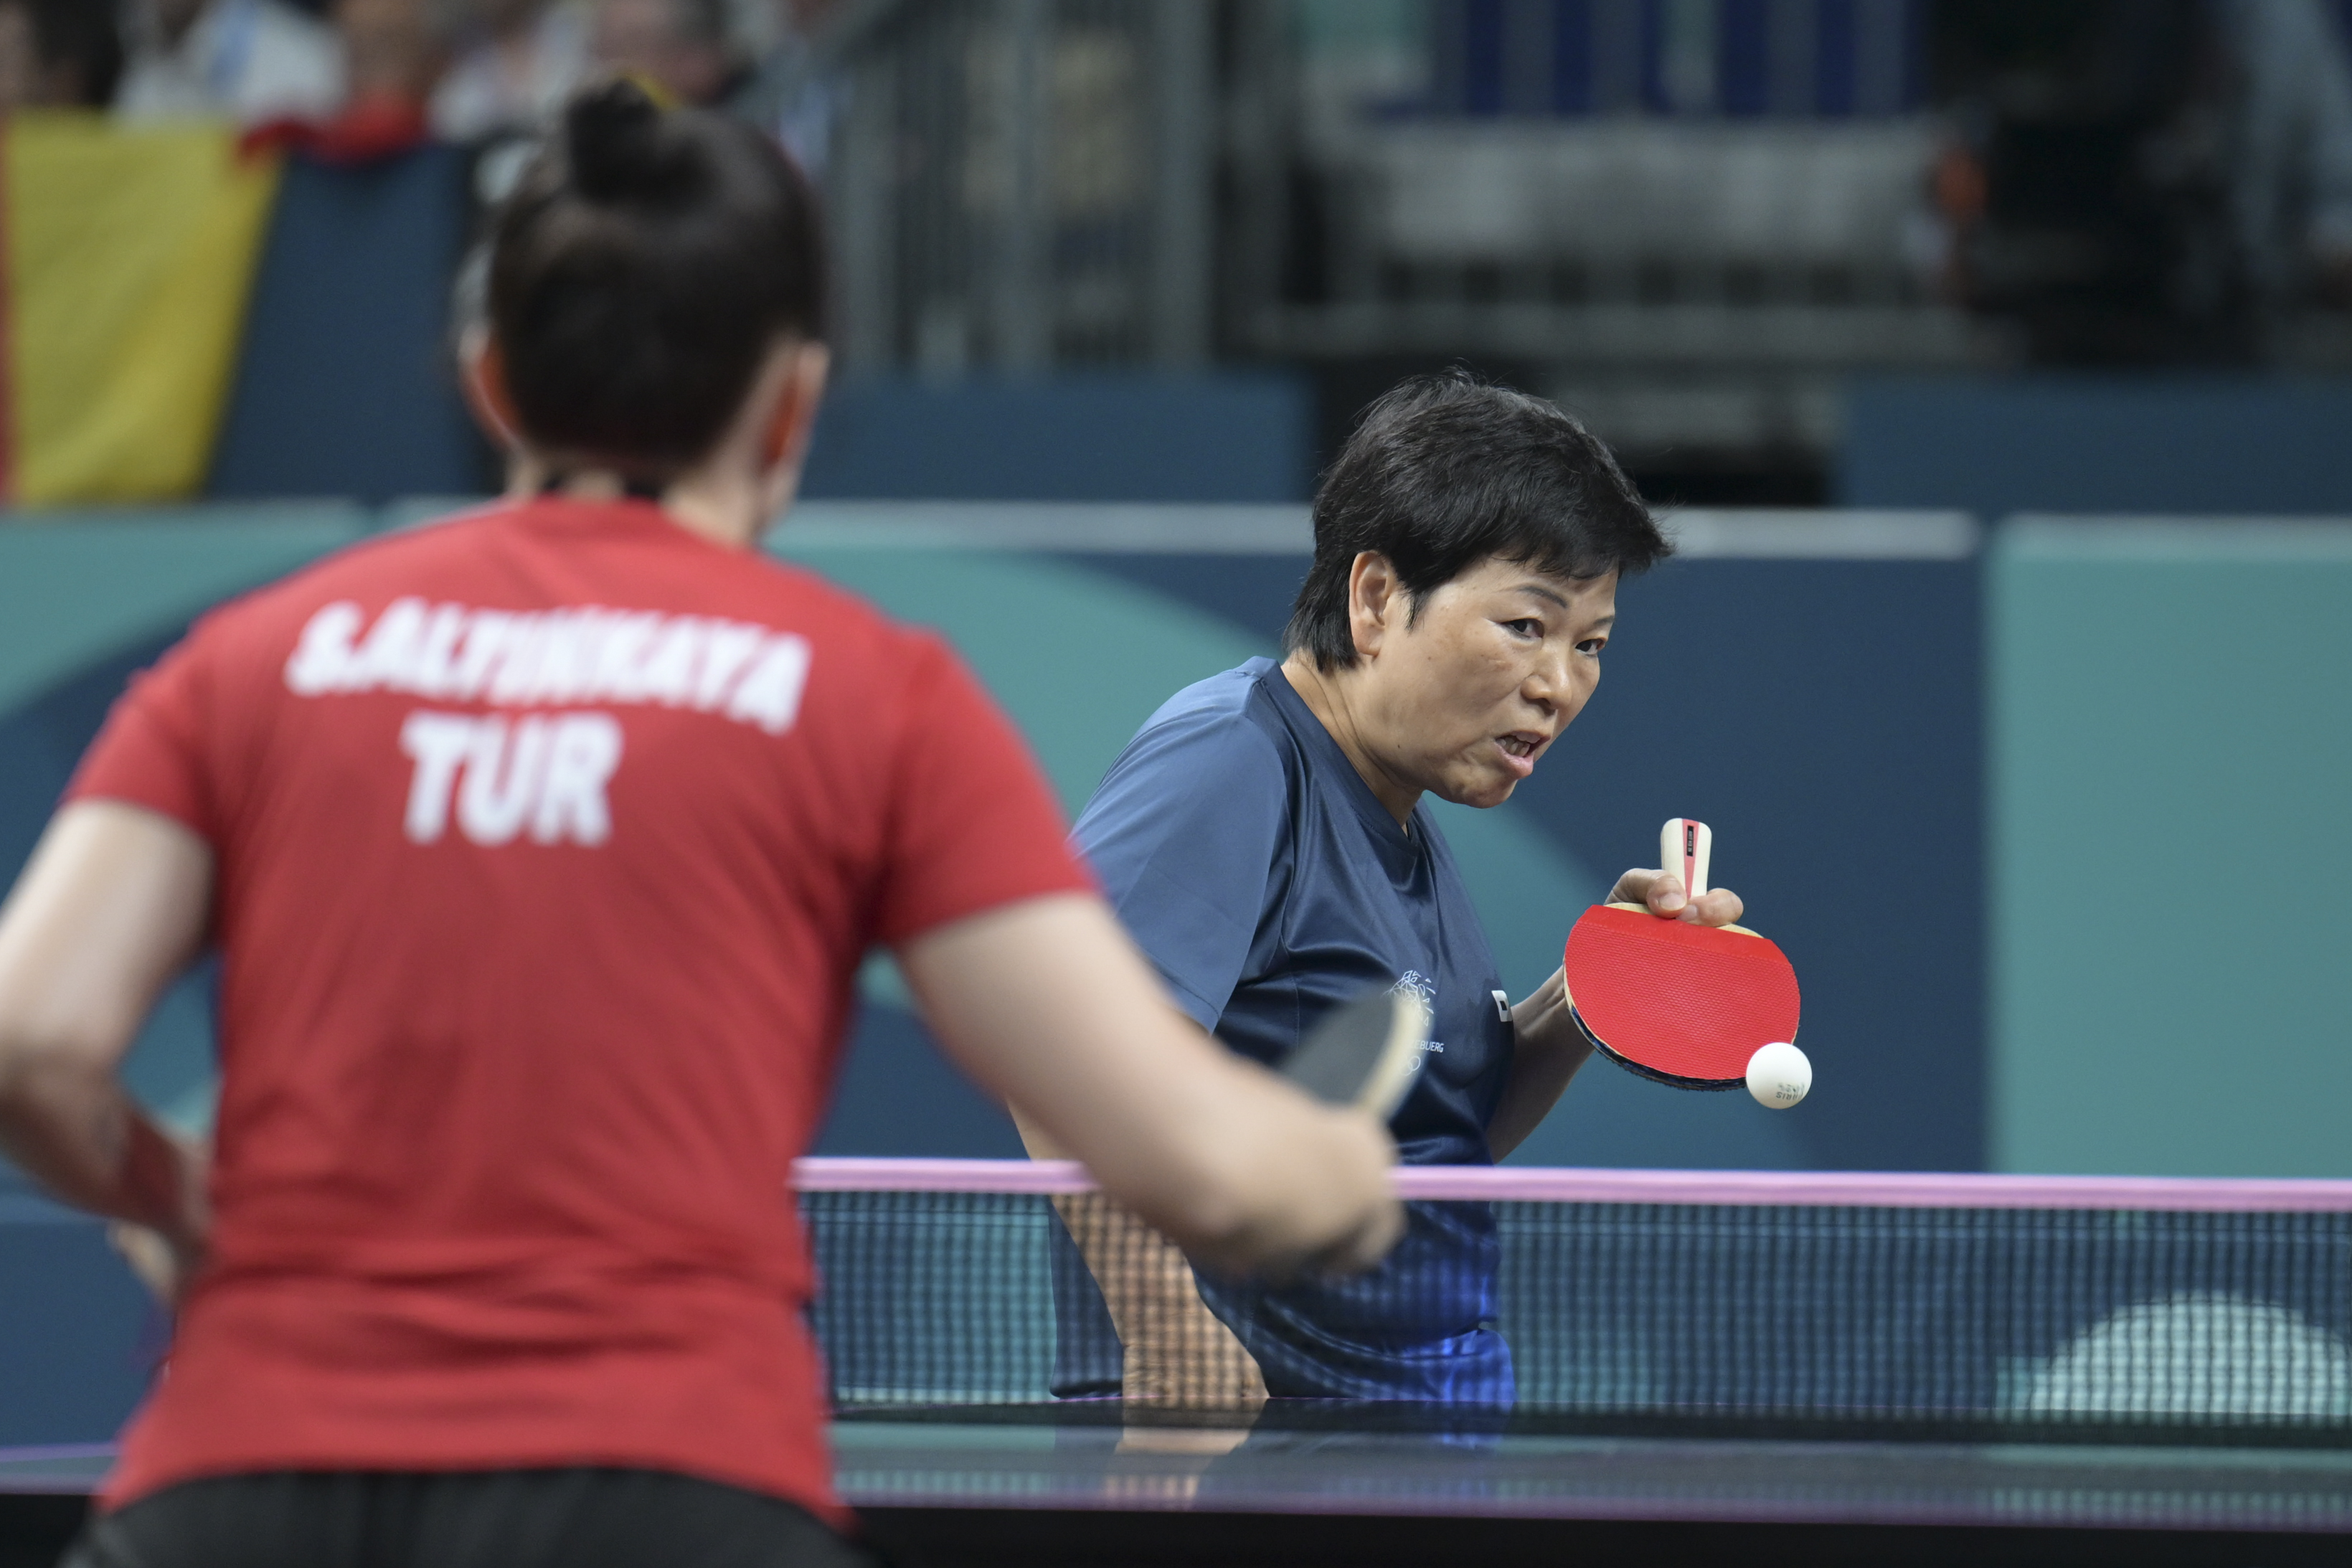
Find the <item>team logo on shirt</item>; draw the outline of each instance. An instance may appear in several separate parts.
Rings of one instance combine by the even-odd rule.
[[[1433,1022],[1436,1016],[1436,988],[1433,981],[1416,971],[1409,969],[1402,973],[1390,989],[1390,994],[1410,993],[1418,996],[1426,1007]],[[1445,1054],[1444,1043],[1428,1038],[1421,1044],[1421,1055],[1415,1061],[1416,1069],[1429,1054]]]
[[[583,606],[536,612],[500,611],[405,597],[392,602],[370,624],[359,605],[339,600],[312,614],[283,670],[288,689],[303,698],[383,691],[506,708],[562,704],[652,705],[705,712],[781,735],[796,722],[813,655],[807,637],[712,617]],[[612,713],[594,711],[477,715],[419,709],[403,721],[399,746],[413,766],[403,830],[413,842],[433,843],[453,825],[472,843],[604,844],[613,829],[605,789],[623,758],[623,730]]]

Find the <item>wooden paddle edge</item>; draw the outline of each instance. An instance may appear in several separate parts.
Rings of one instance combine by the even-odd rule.
[[[1621,901],[1612,901],[1598,907],[1647,914],[1655,919],[1666,919],[1656,915],[1644,905]],[[1761,933],[1737,924],[1728,924],[1724,926],[1701,928],[1723,931],[1731,933],[1764,940]]]
[[[1745,1087],[1745,1077],[1726,1079],[1689,1078],[1650,1068],[1628,1058],[1611,1047],[1584,1020],[1570,998],[1570,1016],[1580,1034],[1598,1052],[1624,1069],[1639,1077],[1677,1089],[1694,1092],[1722,1092]]]

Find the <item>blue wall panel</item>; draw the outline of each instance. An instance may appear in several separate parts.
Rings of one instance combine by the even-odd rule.
[[[802,491],[811,499],[1203,502],[1282,502],[1304,500],[1312,482],[1313,436],[1312,394],[1303,382],[1275,375],[1195,377],[1101,375],[1033,381],[971,381],[936,386],[901,382],[846,379],[828,395],[814,438]]]
[[[206,488],[216,498],[351,496],[372,501],[411,493],[473,493],[489,482],[491,458],[460,400],[449,347],[450,287],[467,236],[468,159],[459,149],[434,147],[360,168],[325,166],[298,158],[289,163],[257,279],[235,386]]]
[[[1748,900],[1752,921],[1791,954],[1808,997],[1801,1038],[1817,1068],[1817,1088],[1803,1110],[1770,1122],[1796,1146],[1777,1159],[1745,1122],[1746,1097],[1674,1096],[1633,1108],[1638,1137],[1613,1093],[1608,1117],[1580,1115],[1580,1079],[1541,1163],[1769,1164],[1851,1169],[1980,1169],[1984,1162],[1981,654],[1977,562],[1676,560],[1620,590],[1620,620],[1596,697],[1511,804],[1600,878],[1654,861],[1657,826],[1671,816],[1696,816],[1717,829],[1717,878]],[[1090,567],[1185,599],[1276,640],[1305,558],[1093,556]],[[1690,1122],[1687,1137],[1650,1123],[1651,1116]],[[1713,1159],[1700,1136],[1739,1140]],[[1562,940],[1574,910],[1557,916]]]
[[[1864,379],[1850,387],[1836,480],[1837,500],[1854,507],[1955,507],[1991,519],[2023,510],[2221,515],[2352,513],[2352,380],[2135,378],[2047,375],[2010,379]]]
[[[1720,874],[1798,963],[1811,998],[1802,1039],[1820,1068],[1820,1087],[1801,1115],[1759,1119],[1734,1096],[1716,1099],[1580,1086],[1559,1123],[1528,1152],[1542,1162],[1970,1169],[1984,1163],[1979,661],[1975,563],[1680,560],[1622,590],[1621,624],[1596,700],[1501,817],[1553,847],[1564,869],[1554,901],[1488,906],[1507,981],[1523,992],[1547,973],[1572,916],[1618,869],[1651,860],[1658,821],[1695,814],[1718,828]],[[1075,810],[1138,723],[1175,688],[1276,644],[1306,558],[1286,554],[997,552],[971,559],[907,550],[816,552],[814,560],[902,614],[946,626],[1029,728]],[[1009,1125],[922,1045],[897,999],[869,990],[869,1011],[826,1152],[982,1155],[1013,1152]],[[144,630],[0,712],[0,873],[13,874],[114,692],[169,637]],[[199,974],[163,1009],[138,1059],[142,1086],[161,1107],[198,1110],[210,1003]],[[1447,831],[1458,839],[1494,826],[1465,812]]]
[[[161,1312],[109,1248],[101,1224],[34,1198],[0,1192],[0,1446],[92,1442],[110,1438],[146,1386],[167,1331]]]

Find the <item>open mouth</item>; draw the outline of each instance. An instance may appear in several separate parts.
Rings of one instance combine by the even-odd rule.
[[[1502,755],[1503,763],[1515,778],[1523,779],[1532,774],[1537,755],[1544,744],[1545,737],[1523,731],[1515,731],[1496,738],[1496,743]]]

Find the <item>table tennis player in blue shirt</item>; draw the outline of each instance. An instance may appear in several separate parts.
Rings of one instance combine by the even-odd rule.
[[[1371,406],[1318,489],[1313,563],[1298,595],[1280,664],[1261,658],[1179,691],[1141,728],[1101,784],[1075,829],[1115,906],[1182,1008],[1235,1051],[1276,1066],[1329,1008],[1373,986],[1413,988],[1432,1007],[1431,1037],[1391,1128],[1405,1163],[1486,1164],[1516,1146],[1547,1114],[1590,1051],[1569,1017],[1559,974],[1512,1007],[1463,879],[1422,795],[1488,808],[1507,799],[1594,692],[1621,577],[1644,569],[1671,550],[1605,447],[1549,403],[1454,374],[1405,383]],[[1406,1238],[1380,1269],[1353,1280],[1268,1289],[1198,1275],[1198,1291],[1274,1395],[1511,1404],[1511,1352],[1495,1326],[1498,1239],[1486,1204],[1412,1204]],[[1719,889],[1687,901],[1677,879],[1637,869],[1611,894],[1661,915],[1726,925],[1740,917],[1738,899]],[[1184,1395],[1160,1355],[1157,1385],[1139,1388],[1134,1324],[1127,1321],[1127,1394]]]

